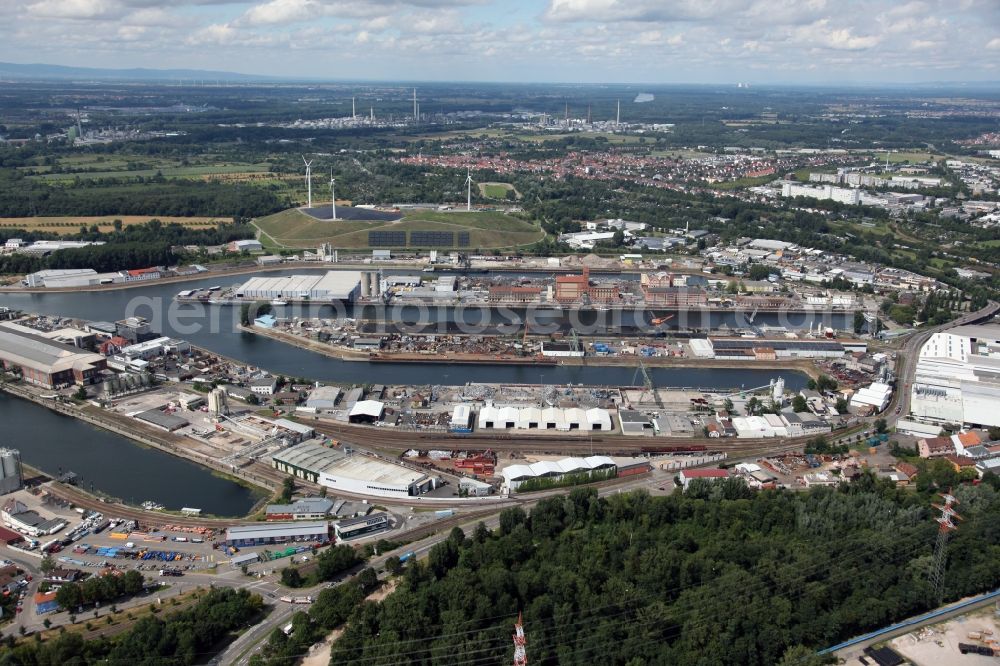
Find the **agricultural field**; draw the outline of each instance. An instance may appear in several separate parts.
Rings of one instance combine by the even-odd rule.
[[[78,233],[81,225],[89,227],[96,224],[101,232],[111,232],[114,228],[114,220],[121,220],[124,227],[147,223],[155,217],[165,224],[176,223],[192,229],[203,229],[216,227],[223,223],[231,222],[231,219],[216,217],[194,217],[119,215],[109,215],[107,216],[65,216],[0,218],[0,229],[21,229],[34,232],[45,232],[65,235]]]
[[[261,242],[272,249],[291,249],[312,247],[327,241],[340,249],[368,249],[368,232],[373,230],[396,231],[470,231],[469,249],[489,249],[512,248],[533,244],[545,238],[545,232],[536,224],[498,212],[465,212],[415,211],[396,221],[343,221],[317,220],[295,209],[289,209],[273,215],[257,219],[254,223],[261,232]]]
[[[46,182],[71,181],[78,178],[82,179],[154,177],[161,174],[164,178],[209,179],[220,176],[263,175],[271,176],[269,164],[229,164],[158,166],[130,170],[126,164],[110,162],[101,164],[92,164],[102,170],[93,170],[88,166],[86,171],[78,172],[34,173],[32,177]]]

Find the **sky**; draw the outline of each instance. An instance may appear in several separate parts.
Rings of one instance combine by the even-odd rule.
[[[386,80],[620,83],[707,83],[796,84],[896,83],[1000,80],[1000,0],[253,0],[1,0],[0,61],[102,67],[195,68],[303,78]]]

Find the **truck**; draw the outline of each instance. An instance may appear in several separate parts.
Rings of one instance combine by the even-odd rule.
[[[158,572],[160,576],[183,576],[183,572],[179,569],[162,569]]]
[[[414,557],[413,551],[408,551],[399,557],[399,562],[404,563],[408,561]]]
[[[288,596],[283,596],[279,598],[279,600],[286,603],[297,604],[308,604],[313,602],[313,597],[309,596],[298,596],[294,597]]]

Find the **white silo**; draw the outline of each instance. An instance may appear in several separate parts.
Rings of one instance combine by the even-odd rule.
[[[775,402],[781,402],[783,398],[785,390],[785,382],[783,377],[779,377],[776,381],[773,382],[772,389],[772,397]]]
[[[23,480],[20,455],[18,450],[4,448],[0,450],[0,495],[9,493],[21,489]]]

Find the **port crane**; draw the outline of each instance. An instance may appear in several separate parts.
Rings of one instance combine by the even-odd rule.
[[[642,357],[638,357],[638,366],[636,370],[636,374],[633,379],[633,385],[640,374],[641,374],[644,386],[645,387],[638,400],[639,404],[644,399],[647,393],[651,393],[658,408],[663,409],[664,407],[662,400],[656,389],[650,374],[643,361]]]

